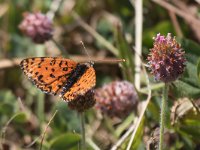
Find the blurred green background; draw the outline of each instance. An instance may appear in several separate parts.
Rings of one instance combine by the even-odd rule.
[[[22,58],[48,56],[60,56],[72,58],[78,61],[79,57],[88,62],[88,57],[79,41],[83,41],[88,52],[92,59],[123,58],[127,62],[116,64],[112,64],[104,62],[95,64],[94,67],[96,71],[97,79],[97,87],[100,87],[106,83],[117,80],[127,80],[134,84],[134,49],[136,36],[135,33],[135,7],[134,3],[130,1],[100,0],[102,1],[87,0],[0,0],[0,123],[1,135],[0,142],[2,150],[23,149],[39,149],[41,141],[40,135],[43,133],[50,119],[56,110],[58,111],[48,128],[42,145],[42,149],[61,150],[73,150],[80,149],[80,117],[77,112],[69,109],[66,102],[61,101],[58,96],[51,96],[43,93],[34,86],[23,74],[18,64]],[[166,1],[164,6],[158,1],[144,0],[142,13],[143,18],[142,49],[143,63],[147,64],[146,59],[153,42],[152,37],[159,33],[166,35],[171,32],[181,44],[186,53],[187,65],[184,75],[170,86],[169,101],[167,115],[167,129],[165,137],[166,148],[172,150],[180,149],[183,150],[200,150],[200,98],[200,32],[199,28],[200,22],[199,15],[200,5],[198,1],[186,0],[177,0],[172,2]],[[131,126],[140,113],[140,111],[134,110],[134,112],[124,118],[111,118],[103,114],[95,107],[85,112],[86,126],[86,137],[87,149],[97,149],[110,150]],[[155,149],[154,145],[156,142],[156,129],[159,125],[159,118],[162,83],[155,82],[153,78],[148,71],[152,93],[152,97],[142,121],[132,144],[131,149],[142,150],[147,148],[151,149]],[[54,27],[53,38],[65,49],[67,53],[62,53],[54,42],[50,40],[42,44],[36,44],[23,34],[18,27],[23,18],[24,12],[40,12],[48,15],[52,15],[53,27]],[[142,69],[141,78],[141,89],[137,91],[140,100],[136,109],[141,110],[144,100],[146,100],[148,91],[148,84],[145,78],[145,73]],[[130,134],[125,140],[117,149],[126,149],[130,138]],[[74,13],[76,13],[81,17],[77,19]],[[174,9],[167,9],[169,4]]]

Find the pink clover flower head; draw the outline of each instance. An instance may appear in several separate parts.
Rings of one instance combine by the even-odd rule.
[[[176,41],[175,37],[172,37],[170,32],[169,34],[168,32],[167,36],[160,35],[160,32],[156,37],[152,38],[154,39],[153,47],[154,48],[150,49],[150,53],[147,59],[148,60],[149,68],[157,81],[162,81],[166,83],[169,82],[175,81],[184,71],[186,64],[185,66],[186,61],[185,57],[185,53],[181,47],[181,45]]]
[[[24,13],[23,17],[24,17],[22,21],[19,26],[19,28],[25,35],[29,37],[36,43],[42,44],[43,43],[51,39],[53,35],[53,27],[52,22],[46,15],[39,12],[35,12],[37,13]]]

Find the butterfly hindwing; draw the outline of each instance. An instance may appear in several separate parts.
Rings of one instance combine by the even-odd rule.
[[[84,95],[86,92],[94,87],[96,83],[96,77],[94,68],[90,66],[77,81],[77,82],[73,84],[73,85],[69,90],[64,93],[65,94],[60,95],[64,100],[69,101],[76,99],[79,95]]]

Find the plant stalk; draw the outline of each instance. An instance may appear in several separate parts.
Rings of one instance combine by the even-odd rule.
[[[163,145],[164,131],[166,116],[165,117],[167,104],[168,96],[168,85],[166,82],[165,85],[163,88],[163,94],[161,108],[160,124],[160,130],[159,145],[159,150],[163,150]]]
[[[81,127],[81,132],[82,136],[81,147],[82,150],[86,150],[85,137],[85,123],[84,112],[82,112],[80,113]]]
[[[45,114],[44,110],[45,104],[45,97],[44,93],[43,93],[39,91],[37,99],[37,115],[40,122],[42,125],[42,121],[43,123],[45,116],[44,118]]]
[[[43,93],[39,91],[38,90],[37,98],[37,102],[36,113],[40,123],[41,124],[43,123],[45,114],[44,110],[45,104],[45,97],[44,93]],[[36,48],[36,56],[38,57],[45,56],[45,49],[43,45],[37,45]]]

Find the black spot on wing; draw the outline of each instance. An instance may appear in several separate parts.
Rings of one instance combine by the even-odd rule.
[[[61,70],[65,71],[68,71],[68,67],[65,67]]]
[[[54,78],[56,77],[52,74],[50,74],[51,79],[52,78]]]
[[[50,65],[52,66],[55,65],[56,61],[54,57],[52,61],[51,59]]]
[[[38,78],[38,79],[40,82],[43,77],[43,75],[39,75]]]
[[[59,67],[61,67],[63,62],[62,59],[59,64]]]

